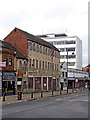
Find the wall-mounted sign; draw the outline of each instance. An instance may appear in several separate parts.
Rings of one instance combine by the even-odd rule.
[[[6,67],[6,62],[0,62],[0,67]]]
[[[76,84],[78,81],[78,79],[76,79]]]
[[[23,83],[21,81],[17,81],[17,85],[21,85]]]
[[[15,72],[3,72],[3,81],[15,81]]]

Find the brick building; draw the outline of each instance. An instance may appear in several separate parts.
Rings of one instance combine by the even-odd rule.
[[[23,74],[22,76],[19,74],[18,74],[20,70],[20,73],[23,73],[23,69],[20,69],[19,71],[18,66],[18,62],[19,60],[23,60],[23,61],[27,60],[22,54],[9,43],[5,41],[0,41],[0,59],[1,57],[0,62],[0,75],[1,73],[2,77],[0,77],[0,84],[1,82],[0,86],[1,84],[0,88],[0,92],[1,90],[3,91],[1,92],[0,93],[1,93],[6,92],[6,96],[7,95],[15,94],[16,93],[16,89],[18,88],[16,85],[16,81],[18,77],[20,78],[21,76],[21,78],[26,75]],[[24,70],[25,72],[26,74],[26,69]],[[19,86],[20,88],[20,85]]]
[[[2,92],[5,91],[7,95],[8,94],[15,94],[15,78],[14,63],[14,56],[15,58],[14,54],[15,50],[13,49],[9,43],[2,41],[0,41],[0,49],[1,47],[0,52],[0,56],[2,56],[2,59],[0,60],[1,66],[0,65],[1,73],[2,77],[1,78],[1,82],[2,84],[1,89],[2,87]]]
[[[90,87],[90,64],[86,66],[83,68],[84,73],[85,72],[88,72],[89,76],[88,80],[88,84]]]
[[[48,90],[46,91],[53,89],[55,90],[60,88],[59,84],[60,82],[60,54],[58,49],[51,44],[35,36],[17,28],[16,28],[9,33],[4,39],[4,41],[6,41],[10,43],[13,46],[24,56],[28,59],[27,70],[27,75],[26,79],[21,79],[17,78],[17,82],[18,84],[22,84],[22,87],[19,89],[31,91],[31,90],[35,91],[36,90]],[[19,61],[18,65],[19,64],[22,64],[23,61]],[[25,89],[24,87],[25,85]],[[27,82],[24,82],[25,81]]]

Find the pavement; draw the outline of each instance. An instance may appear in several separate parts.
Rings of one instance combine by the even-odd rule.
[[[41,93],[35,93],[33,94],[33,98],[31,98],[31,94],[22,94],[22,100],[18,100],[18,95],[5,96],[5,101],[3,101],[3,97],[0,97],[0,99],[2,102],[3,103],[0,102],[1,103],[0,106],[8,105],[14,103],[24,102],[27,101],[31,101],[43,99],[50,97],[58,96],[70,94],[74,93],[75,91],[71,91],[71,89],[68,94],[67,91],[62,91],[60,95],[60,91],[54,91],[52,96],[52,92],[45,92],[43,93],[43,97],[41,97]],[[77,91],[76,92],[80,92],[81,90]]]

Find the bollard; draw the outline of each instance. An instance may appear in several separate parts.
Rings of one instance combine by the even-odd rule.
[[[90,90],[90,86],[88,86],[88,90]]]
[[[53,89],[52,91],[52,95],[55,95],[53,93]]]
[[[60,94],[62,94],[61,91],[60,89]]]
[[[22,100],[22,92],[18,92],[18,100]]]
[[[68,92],[68,86],[67,88],[67,94]]]
[[[3,92],[3,101],[5,101],[5,92]]]
[[[31,92],[31,98],[33,98],[33,92]]]
[[[41,91],[41,97],[43,97],[43,91]]]

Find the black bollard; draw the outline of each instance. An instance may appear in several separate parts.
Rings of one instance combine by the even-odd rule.
[[[67,88],[67,94],[68,92],[68,86]]]
[[[60,94],[62,94],[61,91],[60,89]]]
[[[22,92],[18,92],[18,100],[22,100]]]
[[[52,91],[52,95],[54,95],[53,90]]]
[[[43,97],[43,91],[41,91],[41,97]]]
[[[5,101],[5,92],[3,92],[3,101]]]
[[[33,98],[33,92],[31,92],[31,98]]]

